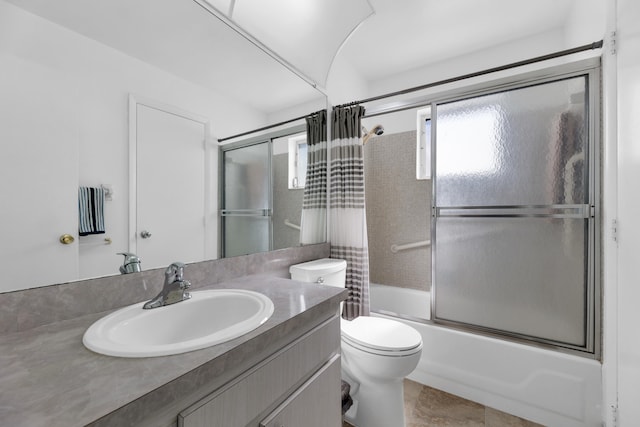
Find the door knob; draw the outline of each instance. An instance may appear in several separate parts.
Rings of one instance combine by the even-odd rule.
[[[146,230],[144,230],[140,232],[140,237],[144,239],[150,238],[152,234],[148,231]]]
[[[63,244],[67,245],[73,243],[75,239],[74,238],[72,235],[68,234],[64,234],[60,236],[59,241]]]

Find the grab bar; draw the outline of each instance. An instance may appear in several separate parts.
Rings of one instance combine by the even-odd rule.
[[[285,219],[284,222],[285,225],[297,230],[301,230],[301,228],[300,226],[290,222],[288,219]]]
[[[421,241],[417,242],[398,245],[395,244],[391,246],[391,251],[392,253],[396,253],[400,251],[432,245],[430,240],[423,240],[425,241]]]

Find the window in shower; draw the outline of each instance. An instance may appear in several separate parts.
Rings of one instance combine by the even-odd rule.
[[[417,119],[416,136],[416,179],[421,180],[431,179],[431,142],[432,138],[431,127],[431,108],[429,107],[418,110],[416,115]]]
[[[288,185],[289,189],[304,189],[306,182],[307,160],[308,149],[306,137],[306,133],[302,133],[288,138],[288,152],[289,176]]]

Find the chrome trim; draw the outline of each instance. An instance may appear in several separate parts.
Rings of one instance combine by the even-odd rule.
[[[437,191],[436,178],[437,174],[436,155],[436,134],[438,125],[437,114],[437,104],[434,100],[430,105],[431,123],[431,181],[432,185],[431,198],[431,228],[430,232],[431,246],[431,278],[430,301],[430,318],[433,318],[436,312],[435,302],[437,289],[435,285],[436,281],[436,249],[437,242],[436,219],[436,197]]]
[[[601,68],[594,68],[587,74],[588,102],[589,109],[586,116],[589,120],[588,127],[590,145],[588,153],[589,159],[589,195],[591,202],[589,229],[588,265],[593,267],[588,269],[587,310],[587,338],[589,346],[597,360],[602,360],[602,273],[601,269],[602,255],[601,228],[602,213],[601,208],[602,199],[601,188],[601,168],[602,163],[601,152],[602,148],[601,125],[602,116],[601,107]]]

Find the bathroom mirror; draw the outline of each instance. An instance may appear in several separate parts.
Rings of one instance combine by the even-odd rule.
[[[130,175],[137,172],[129,169],[129,96],[144,98],[208,118],[210,122],[210,145],[218,139],[326,108],[326,99],[322,94],[212,15],[194,0],[167,0],[159,4],[151,0],[100,2],[96,0],[0,0],[0,67],[4,70],[0,88],[0,139],[2,143],[0,195],[4,201],[0,216],[0,226],[7,243],[0,248],[0,255],[15,274],[6,278],[0,286],[0,293],[98,276],[117,274],[123,259],[117,252],[128,252],[133,230],[129,228]],[[104,205],[106,233],[78,237],[78,186],[103,187],[109,190]],[[191,207],[182,205],[180,195],[160,187],[152,190],[163,200],[162,211],[174,215]],[[181,175],[181,165],[168,161],[163,167],[167,174]],[[208,194],[212,212],[217,215],[217,194]],[[162,266],[147,264],[142,258],[143,270]],[[217,158],[210,163],[217,168]]]

